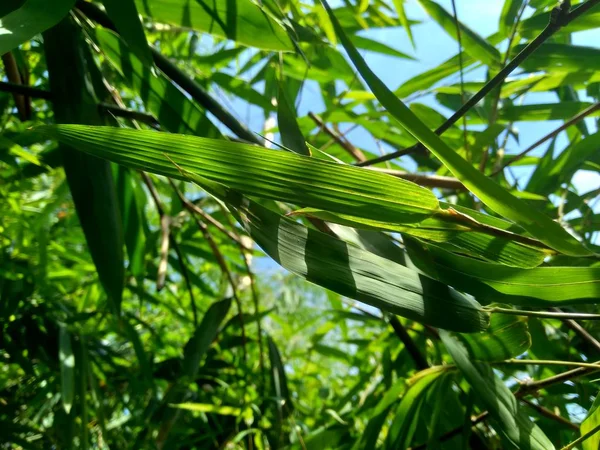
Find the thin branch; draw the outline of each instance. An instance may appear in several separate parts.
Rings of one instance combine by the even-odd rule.
[[[98,107],[102,113],[107,113],[117,117],[125,118],[131,120],[135,120],[146,124],[153,128],[158,129],[159,127],[159,122],[153,115],[146,113],[129,109],[121,108],[111,104],[105,103],[100,103]]]
[[[186,264],[180,248],[174,236],[169,231],[169,242],[175,251],[179,261],[182,275],[185,281],[189,294],[195,328],[198,324],[197,317],[197,309],[194,295]],[[161,221],[161,225],[165,213],[157,191],[150,177],[144,172],[140,172],[142,178],[150,193],[153,200]]]
[[[248,277],[249,277],[254,310],[256,318],[259,352],[259,367],[261,374],[261,386],[265,389],[264,354],[262,334],[262,327],[260,315],[260,306],[259,295],[256,286],[256,281],[251,268],[251,253],[252,249],[246,246],[240,238],[238,243],[241,254],[244,261]],[[225,217],[230,227],[234,227],[229,219],[228,210],[221,204],[222,210],[226,213]]]
[[[585,341],[593,347],[600,352],[600,342],[589,333],[586,329],[582,327],[579,323],[572,319],[565,319],[563,321],[566,326],[572,330],[577,334]],[[552,308],[553,311],[560,313],[564,313],[565,312],[558,308]]]
[[[484,308],[486,312],[493,313],[500,313],[504,314],[526,316],[530,317],[562,319],[585,320],[600,320],[600,314],[578,313],[555,312],[545,311],[532,311],[494,307],[489,308]]]
[[[538,360],[520,359],[516,359],[512,358],[512,359],[501,361],[491,361],[490,364],[495,365],[528,365],[551,366],[555,366],[578,367],[591,369],[596,370],[600,370],[600,364],[594,363],[589,363],[573,361],[549,360]]]
[[[388,169],[373,167],[366,167],[367,169],[384,173],[413,182],[421,186],[432,187],[446,189],[459,190],[464,191],[468,189],[456,178],[436,175],[427,175],[416,173],[410,173],[392,169]]]
[[[9,51],[1,56],[2,61],[5,69],[5,73],[7,78],[11,84],[25,86],[27,86],[27,81],[23,79],[15,58],[12,52]],[[25,121],[30,119],[31,113],[30,99],[29,96],[13,92],[13,98],[21,121]]]
[[[596,369],[584,367],[580,367],[537,381],[529,381],[529,380],[521,382],[518,390],[515,395],[521,396],[533,393],[559,383],[569,381],[582,376],[597,372],[600,368]]]
[[[157,291],[161,291],[164,288],[168,262],[169,245],[171,229],[171,220],[169,216],[165,214],[160,216],[160,226],[161,230],[160,237],[160,256],[157,274],[156,287]]]
[[[9,93],[25,95],[32,98],[37,98],[47,100],[51,100],[52,96],[51,92],[41,89],[25,85],[10,82],[6,82],[0,81],[0,91]]]
[[[222,107],[220,103],[214,99],[197,83],[178,67],[155,49],[151,49],[156,66],[200,104],[239,137],[251,143],[263,146],[264,144],[263,140],[258,137],[226,110]]]
[[[592,105],[579,113],[554,130],[537,141],[517,155],[504,163],[489,176],[494,176],[503,171],[508,166],[520,160],[533,150],[545,142],[557,136],[561,132],[573,125],[576,124],[589,115],[600,109],[600,102]]]
[[[398,150],[394,152],[390,153],[368,160],[355,164],[360,167],[364,167],[374,165],[379,163],[384,162],[404,156],[409,154],[416,153],[422,153],[427,154],[427,149],[419,143],[413,144],[413,146]],[[435,130],[436,134],[440,135],[447,130],[438,131],[441,129],[439,128]]]
[[[503,68],[507,63],[512,49],[512,45],[515,38],[522,15],[529,2],[528,1],[524,1],[521,6],[516,18],[512,26],[506,51],[502,63]],[[501,96],[501,84],[496,89],[495,97],[492,104],[489,124],[490,126],[496,123],[498,115],[498,108]],[[484,173],[489,156],[490,146],[487,146],[482,155],[479,167],[480,172]],[[508,125],[507,131],[502,148],[504,148],[510,134],[509,131],[512,123]]]
[[[315,123],[319,128],[327,134],[336,142],[350,154],[356,161],[361,162],[366,161],[366,158],[363,152],[341,136],[340,134],[333,130],[328,127],[323,121],[323,120],[312,112],[309,112],[308,115]]]
[[[580,443],[586,440],[596,433],[600,432],[600,425],[598,425],[588,432],[569,444],[563,447],[561,450],[569,450],[573,448]]]
[[[216,100],[206,92],[203,88],[172,62],[155,49],[150,47],[156,66],[175,83],[185,91],[196,101],[212,114],[240,138],[252,143],[262,145],[265,143],[241,123]],[[95,4],[81,0],[77,0],[76,6],[85,16],[107,28],[117,32],[116,28],[113,23],[105,12]]]
[[[452,6],[457,35],[458,47],[460,84],[461,94],[461,104],[462,106],[465,102],[464,75],[464,70],[463,53],[461,32],[458,17],[455,0],[451,0]],[[467,121],[466,114],[463,118],[463,137],[467,160],[471,160],[470,159],[467,136]]]
[[[558,415],[554,413],[548,409],[542,406],[532,402],[524,398],[521,398],[520,401],[525,404],[534,409],[541,415],[557,422],[575,431],[579,431],[579,427],[563,417]]]
[[[227,229],[226,229],[224,225],[217,220],[211,215],[207,213],[193,202],[189,201],[183,205],[190,211],[199,215],[207,222],[214,226],[222,233],[229,237],[233,241],[244,248],[247,251],[251,251],[252,249],[245,246],[240,236],[239,236]]]
[[[429,368],[429,365],[426,359],[414,342],[406,330],[395,315],[392,315],[389,320],[389,322],[393,329],[396,335],[401,341],[411,357],[415,363],[418,370],[423,370]]]
[[[240,328],[242,340],[242,345],[244,360],[247,360],[246,337],[245,327],[243,317],[243,310],[234,279],[232,274],[228,267],[224,257],[215,241],[210,233],[206,224],[198,219],[195,215],[191,216],[196,223],[204,238],[207,242],[219,266],[226,277],[231,287],[234,300],[235,300],[240,320]],[[172,180],[168,178],[169,183],[172,188],[184,206],[184,207],[188,208],[191,203],[176,186]]]
[[[435,131],[439,136],[451,127],[490,92],[504,81],[508,75],[512,72],[531,55],[547,40],[555,33],[562,28],[596,5],[600,4],[600,0],[588,0],[587,2],[580,5],[571,12],[568,11],[569,6],[569,2],[565,2],[552,11],[549,22],[542,32],[520,52],[501,70],[458,110],[439,127]],[[399,156],[399,153],[405,150],[400,150],[365,162],[361,164],[362,166],[375,164],[393,159]],[[423,145],[419,143],[407,150],[417,151]]]

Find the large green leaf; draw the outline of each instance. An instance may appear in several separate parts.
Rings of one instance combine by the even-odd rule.
[[[290,202],[316,209],[304,211],[325,219],[353,226],[403,232],[437,242],[446,242],[488,259],[516,266],[536,267],[549,252],[530,238],[510,233],[511,223],[470,210],[458,208],[441,210],[432,193],[409,182],[377,172],[296,155],[286,152],[265,150],[254,146],[162,133],[111,128],[60,127],[46,132],[67,143],[76,143],[85,151],[139,169],[177,178],[182,176],[165,155],[167,154],[184,169],[217,182],[221,182],[248,195]],[[505,230],[504,239],[498,238],[498,229]]]
[[[58,23],[62,18],[66,16],[75,3],[75,0],[57,0],[53,1],[39,0],[28,0],[18,8],[0,19],[0,55],[10,51],[30,39],[36,35],[45,31]]]
[[[179,26],[208,33],[233,40],[245,45],[267,50],[286,51],[294,50],[293,44],[282,25],[273,18],[263,9],[249,0],[217,0],[213,1],[201,0],[134,0],[141,14],[156,21]]]
[[[349,40],[334,16],[326,2],[322,0],[325,6],[332,17],[332,21],[342,43],[358,70],[380,102],[395,119],[444,163],[461,182],[485,204],[499,214],[518,223],[535,237],[555,249],[566,254],[579,256],[592,254],[588,250],[557,223],[538,211],[530,207],[526,202],[519,200],[499,185],[484,175],[453,150],[421,121],[415,115],[406,105],[399,100],[371,70],[356,49]]]
[[[477,401],[488,410],[497,425],[498,429],[515,448],[522,450],[550,450],[555,448],[538,426],[531,422],[528,416],[519,409],[516,398],[501,380],[496,377],[490,365],[473,362],[469,353],[462,343],[448,333],[442,330],[440,336],[449,353],[477,396]]]
[[[42,129],[50,136],[90,153],[136,169],[150,171],[158,174],[182,179],[181,172],[168,160],[167,155],[187,171],[226,185],[245,194],[340,212],[352,211],[356,215],[378,220],[405,222],[416,222],[427,217],[439,208],[438,201],[431,192],[412,183],[393,177],[364,169],[298,155],[290,152],[269,150],[255,146],[181,135],[106,127],[90,127],[61,125]]]
[[[239,200],[232,205],[239,209],[249,234],[265,252],[286,269],[301,276],[314,283],[346,296],[359,300],[387,311],[432,325],[455,330],[460,328],[468,332],[486,329],[488,319],[481,312],[478,304],[450,290],[445,286],[400,265],[320,232],[303,226],[250,201]]]
[[[80,223],[86,238],[87,245],[97,270],[99,279],[107,294],[109,303],[114,312],[119,313],[124,283],[124,239],[118,200],[110,163],[83,153],[66,145],[62,147],[64,169]],[[62,22],[44,33],[44,45],[50,81],[50,87],[55,99],[53,103],[55,120],[60,123],[77,123],[102,124],[103,120],[99,115],[96,98],[90,88],[92,82],[90,78],[94,73],[94,67],[89,65],[91,58],[84,59],[86,52],[89,52],[79,27],[69,18],[65,18]]]

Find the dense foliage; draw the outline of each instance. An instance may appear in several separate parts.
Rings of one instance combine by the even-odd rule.
[[[495,33],[483,37],[461,21],[454,2],[383,0],[303,3],[295,0],[13,0],[0,3],[0,301],[0,449],[96,449],[375,449],[600,448],[600,413],[597,408],[600,336],[596,303],[600,297],[598,186],[576,180],[597,180],[600,169],[600,48],[578,45],[575,38],[600,27],[600,1],[504,0]],[[387,73],[420,56],[417,31],[423,21],[436,23],[458,51],[442,63],[399,84]],[[405,49],[374,37],[393,32],[407,36]],[[547,130],[529,146],[522,142],[529,126]],[[370,66],[372,55],[382,56],[389,66]]]

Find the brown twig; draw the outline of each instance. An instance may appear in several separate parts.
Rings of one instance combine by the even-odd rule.
[[[195,213],[199,215],[207,222],[214,226],[222,233],[229,237],[233,241],[240,245],[246,252],[253,249],[246,247],[242,240],[240,236],[239,236],[227,229],[226,229],[224,225],[217,220],[211,215],[206,212],[191,201],[189,201],[183,205],[191,212]]]
[[[429,365],[426,359],[399,320],[396,316],[392,315],[389,320],[389,322],[393,329],[396,335],[404,345],[405,348],[415,363],[418,370],[423,370],[429,368]]]
[[[582,327],[579,323],[572,319],[566,319],[562,321],[566,326],[572,330],[593,347],[600,352],[600,342],[589,333],[586,329]],[[558,308],[551,308],[555,311],[561,313],[565,312]]]
[[[436,175],[427,175],[415,173],[410,173],[398,170],[372,167],[368,167],[368,169],[384,173],[413,182],[421,186],[422,186],[465,191],[466,187],[456,178]]]
[[[169,242],[175,251],[180,264],[181,272],[188,289],[194,322],[194,326],[198,325],[196,304],[190,279],[189,280],[189,275],[183,254],[174,236],[169,231]],[[142,179],[147,187],[153,200],[161,221],[161,226],[163,221],[163,217],[166,216],[160,198],[152,181],[148,175],[144,172],[140,172]]]
[[[507,48],[502,62],[502,66],[505,67],[508,61],[512,47],[518,28],[519,23],[524,12],[528,4],[528,0],[521,5],[521,6],[512,27],[508,42]],[[498,115],[498,108],[501,96],[501,84],[496,89],[495,98],[493,99],[490,117],[490,126],[496,123]],[[489,155],[490,148],[486,147],[482,155],[479,167],[480,172],[484,173]],[[508,139],[509,131],[507,131],[505,138],[505,145]],[[510,129],[510,123],[508,129]]]
[[[455,0],[451,0],[457,36],[458,46],[460,84],[461,96],[461,104],[462,106],[465,102],[464,75],[463,50],[460,24],[458,20],[458,16],[457,11],[456,4]],[[463,136],[464,144],[467,160],[470,160],[469,150],[467,136],[467,120],[466,115],[462,117],[463,121]]]
[[[264,370],[265,366],[264,361],[264,354],[262,334],[262,327],[260,315],[260,308],[259,295],[256,286],[255,278],[251,268],[251,253],[252,249],[246,246],[240,238],[237,242],[241,253],[250,282],[251,291],[257,327],[259,354],[259,366],[261,374],[261,386],[266,389],[265,380],[265,374]],[[226,210],[225,206],[221,205],[222,209],[225,214],[225,218],[228,222],[229,227],[233,227],[232,223],[229,219],[228,211]]]
[[[125,108],[118,107],[114,105],[106,103],[100,103],[98,106],[101,112],[106,114],[110,114],[117,117],[121,117],[126,119],[133,120],[144,123],[155,129],[159,129],[159,122],[153,115],[146,113]]]
[[[330,128],[324,123],[322,119],[312,112],[309,112],[308,115],[315,123],[319,128],[327,134],[344,149],[357,161],[360,162],[366,161],[366,157],[362,151],[347,140],[343,138],[340,134]]]
[[[23,80],[14,56],[11,52],[6,52],[1,57],[5,69],[6,77],[12,85],[17,85],[26,86],[27,84]],[[31,109],[29,105],[30,99],[21,93],[17,93],[13,91],[13,98],[21,121],[29,120],[31,113]]]
[[[245,327],[243,317],[243,310],[234,279],[232,274],[228,267],[224,257],[209,231],[207,225],[196,217],[195,215],[192,215],[193,220],[195,221],[204,238],[207,242],[219,266],[226,277],[231,287],[233,297],[237,307],[240,320],[240,326],[242,341],[242,345],[244,360],[247,360],[246,337]],[[177,187],[170,178],[168,180],[170,185],[186,209],[189,209],[192,204]]]
[[[521,398],[520,401],[525,404],[534,409],[541,415],[557,422],[575,431],[579,431],[579,427],[575,424],[572,423],[568,420],[554,413],[548,409],[542,406],[532,402],[524,398]]]
[[[0,81],[0,91],[9,93],[25,95],[32,98],[37,98],[47,100],[52,100],[52,92],[30,86],[11,82],[6,82]]]
[[[171,231],[171,220],[169,216],[165,214],[160,216],[161,239],[160,237],[160,256],[157,274],[156,287],[157,291],[162,290],[165,284],[165,281],[168,263],[169,244]]]
[[[589,115],[596,111],[600,110],[600,102],[592,105],[579,113],[554,130],[537,141],[517,155],[510,159],[504,163],[489,176],[494,176],[503,171],[508,166],[520,160],[533,150],[545,142],[557,136],[561,132],[573,125],[576,124]]]

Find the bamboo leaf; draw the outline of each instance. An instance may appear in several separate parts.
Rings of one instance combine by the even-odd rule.
[[[294,47],[283,26],[255,3],[243,0],[218,0],[214,1],[196,0],[192,2],[185,0],[134,0],[141,14],[155,21],[179,26],[230,39],[245,45],[267,50],[284,51],[293,51]]]
[[[497,430],[516,448],[523,450],[550,450],[555,448],[538,426],[531,422],[528,416],[519,410],[516,398],[502,381],[498,379],[489,365],[473,362],[467,350],[462,343],[445,331],[441,331],[440,336],[449,353],[477,396],[478,402],[489,411],[497,426]]]
[[[134,0],[102,0],[108,15],[119,33],[127,43],[133,52],[146,67],[151,67],[153,64],[153,60],[144,31]]]
[[[398,18],[402,26],[406,31],[413,48],[415,48],[415,44],[414,39],[412,34],[412,30],[405,12],[404,4],[404,0],[393,0],[394,6],[398,15]]]
[[[113,312],[119,314],[124,284],[124,257],[123,253],[124,241],[118,201],[110,164],[106,161],[84,154],[71,147],[62,146],[64,169],[80,223],[85,235],[88,247]],[[87,50],[80,29],[68,18],[44,34],[44,44],[52,94],[56,97],[53,103],[56,122],[87,123],[98,124],[102,123],[96,105],[97,101],[91,91],[90,68],[85,66],[84,55]]]
[[[352,35],[348,37],[358,49],[359,48],[370,51],[382,54],[400,58],[414,60],[414,58],[387,45],[383,43],[358,35]]]
[[[69,414],[73,404],[75,388],[75,357],[72,349],[71,336],[66,327],[61,326],[59,332],[59,356],[61,379],[61,399],[63,407],[66,413]]]
[[[36,35],[45,31],[55,25],[66,16],[75,3],[75,0],[58,0],[50,2],[43,0],[27,0],[17,9],[9,13],[0,19],[0,55],[10,51],[32,38]]]
[[[493,181],[489,179],[455,152],[420,120],[414,114],[410,109],[395,96],[371,70],[356,49],[348,39],[330,9],[325,0],[322,0],[330,15],[342,43],[356,67],[380,102],[393,117],[416,138],[435,154],[469,190],[480,198],[483,203],[499,214],[519,224],[534,236],[551,247],[566,254],[577,256],[592,255],[588,250],[557,223],[538,211],[529,207],[527,203],[518,199]]]
[[[516,20],[519,12],[525,0],[505,0],[503,6],[500,18],[499,31],[505,36],[509,36]],[[548,22],[546,20],[546,25]]]
[[[414,184],[397,178],[367,170],[294,154],[289,152],[268,150],[254,146],[217,140],[148,131],[122,129],[109,127],[60,126],[37,129],[52,137],[89,153],[130,167],[180,179],[185,179],[168,157],[180,165],[182,169],[228,186],[245,194],[340,212],[351,211],[358,216],[393,222],[416,222],[428,216],[438,209],[438,201],[431,192]]]
[[[242,413],[242,409],[238,407],[218,405],[202,403],[181,403],[177,404],[170,404],[169,407],[187,410],[196,412],[211,413],[221,415],[226,415],[239,417]]]
[[[416,424],[420,417],[419,411],[427,391],[437,383],[444,379],[447,372],[442,368],[437,367],[424,370],[418,373],[408,380],[408,388],[396,410],[386,440],[385,448],[389,449],[404,448],[408,448],[415,432]]]
[[[265,252],[286,269],[314,283],[341,294],[393,313],[435,326],[468,332],[478,331],[487,328],[487,317],[480,312],[479,304],[450,290],[445,286],[391,261],[368,252],[323,233],[304,227],[253,202],[242,204],[231,204],[239,209],[250,235]]]
[[[284,89],[280,85],[279,89],[277,101],[278,106],[277,111],[277,120],[282,142],[284,146],[297,153],[303,155],[310,156],[310,152],[305,142],[304,138],[296,120],[296,114],[294,106],[290,102]]]
[[[193,379],[197,373],[201,361],[216,336],[220,326],[229,311],[231,304],[231,299],[229,298],[214,303],[209,307],[200,323],[194,333],[185,346],[184,351],[184,358],[182,370],[182,374],[189,379]]]
[[[534,306],[555,306],[573,304],[593,304],[600,294],[600,267],[541,267],[530,269],[515,268],[481,261],[454,254],[434,245],[422,244],[427,254],[419,256],[419,252],[412,242],[408,244],[417,265],[430,273],[435,274],[436,278],[459,289],[477,296],[482,302],[500,302]]]
[[[580,429],[581,436],[583,436],[590,432],[600,425],[600,412],[597,407],[600,406],[600,395],[597,395],[592,406],[591,406],[586,417],[581,424]],[[596,433],[585,440],[582,445],[583,450],[597,450],[600,446],[600,434]]]

